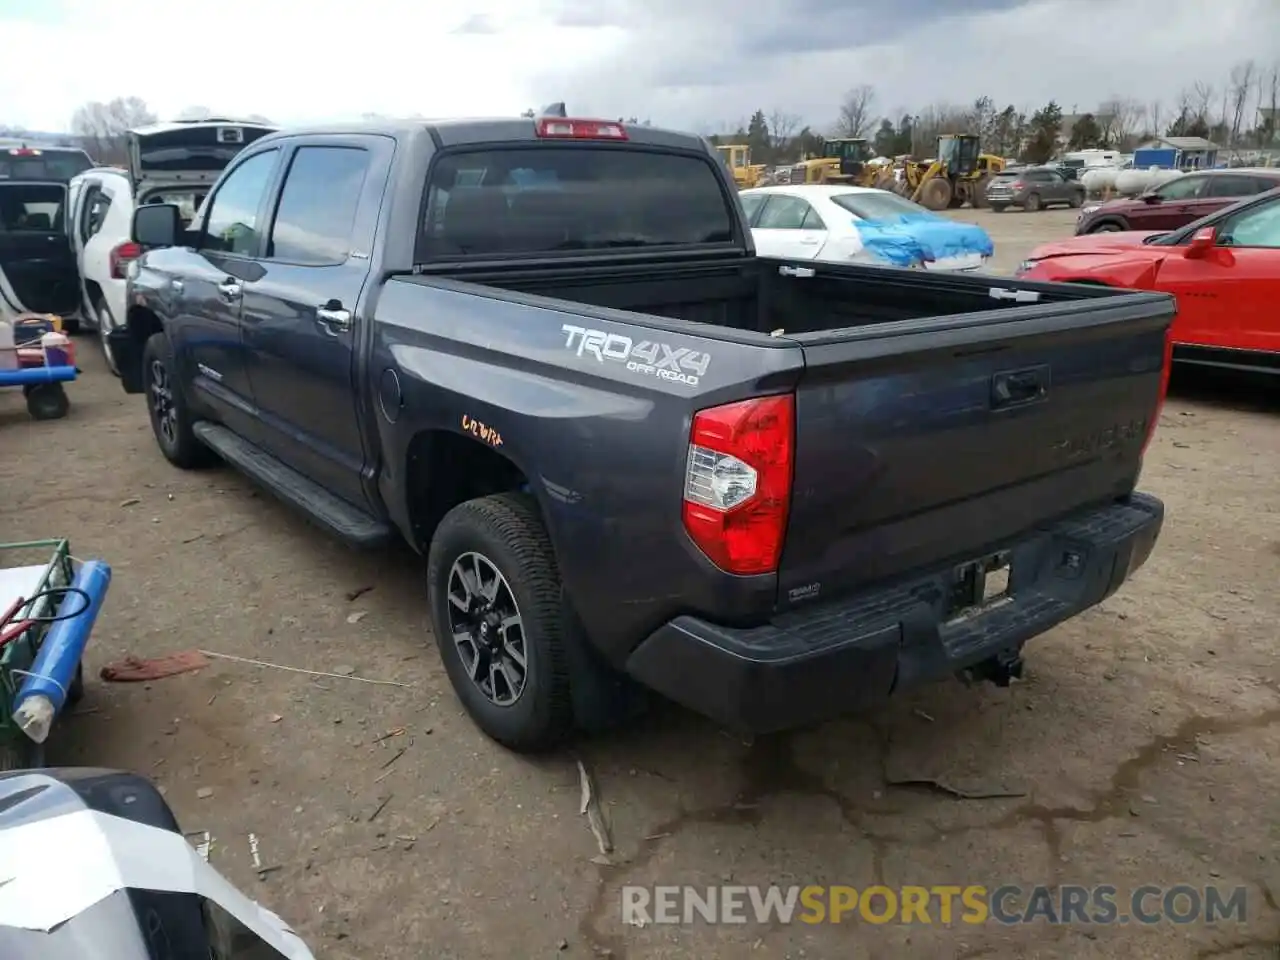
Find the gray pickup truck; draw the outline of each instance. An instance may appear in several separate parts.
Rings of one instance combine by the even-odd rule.
[[[1165,295],[757,257],[731,179],[699,137],[612,122],[549,118],[316,128],[264,136],[235,157],[187,232],[175,208],[148,205],[135,212],[134,239],[148,250],[133,267],[128,322],[111,340],[126,391],[145,392],[158,447],[173,464],[189,469],[217,454],[349,542],[373,545],[398,534],[427,556],[428,602],[441,657],[461,701],[482,730],[513,749],[540,749],[606,717],[628,690],[650,688],[734,728],[761,732],[812,723],[956,672],[1008,682],[1026,641],[1107,597],[1148,558],[1162,525],[1162,503],[1134,490],[1165,393],[1173,300]]]

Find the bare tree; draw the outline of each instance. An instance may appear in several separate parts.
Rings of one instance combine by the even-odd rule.
[[[1133,99],[1115,96],[1099,105],[1098,118],[1103,121],[1102,133],[1105,141],[1119,149],[1128,149],[1131,145],[1130,141],[1139,133],[1138,129],[1144,117],[1145,109],[1142,104]]]
[[[767,124],[774,153],[778,155],[789,149],[793,140],[802,123],[802,119],[799,115],[778,110],[774,110],[768,117]]]
[[[837,124],[837,132],[839,136],[854,138],[865,136],[873,125],[875,118],[872,111],[875,100],[875,89],[867,84],[861,84],[847,91],[841,104]]]
[[[1248,59],[1232,68],[1230,76],[1230,106],[1231,112],[1229,145],[1235,147],[1239,145],[1242,123],[1244,122],[1247,102],[1255,84],[1258,72],[1254,61]]]
[[[1194,118],[1206,124],[1210,122],[1210,105],[1214,98],[1215,88],[1210,84],[1197,80],[1190,91],[1190,104]]]
[[[107,103],[89,102],[76,109],[71,120],[72,133],[79,137],[95,160],[100,163],[127,163],[125,135],[130,129],[154,123],[156,118],[144,101],[137,97],[114,98]]]
[[[1161,101],[1155,100],[1147,105],[1146,110],[1146,125],[1154,136],[1163,136],[1165,132],[1162,122],[1164,111],[1164,107]]]

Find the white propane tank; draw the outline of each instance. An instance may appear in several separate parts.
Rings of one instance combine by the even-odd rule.
[[[18,368],[19,364],[18,357],[16,352],[13,325],[8,321],[0,318],[0,370],[13,370]]]
[[[1085,170],[1080,176],[1080,181],[1090,196],[1099,196],[1116,190],[1119,171],[1113,167],[1092,167]]]
[[[1145,170],[1133,169],[1120,172],[1116,179],[1116,189],[1122,196],[1133,197],[1140,195],[1147,189],[1151,179],[1152,170]]]
[[[1181,171],[1156,168],[1150,171],[1150,178],[1147,189],[1154,189],[1164,184],[1181,177],[1185,174]]]

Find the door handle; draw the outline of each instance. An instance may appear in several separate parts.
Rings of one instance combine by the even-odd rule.
[[[352,314],[334,301],[315,309],[316,320],[323,330],[332,336],[336,336],[341,333],[350,331],[352,324]]]
[[[232,277],[227,277],[220,282],[218,286],[219,293],[225,300],[230,301],[237,299],[242,295],[243,288],[241,282]]]
[[[1050,371],[1046,365],[1022,370],[996,374],[991,379],[991,401],[993,409],[999,409],[1039,401],[1047,396],[1050,382]]]
[[[802,237],[799,241],[800,244],[805,245],[815,245],[820,242],[820,238],[816,237]]]

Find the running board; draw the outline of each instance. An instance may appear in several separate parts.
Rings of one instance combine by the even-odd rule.
[[[393,538],[394,532],[391,526],[333,494],[285,464],[272,455],[223,426],[207,421],[199,421],[192,425],[195,436],[233,466],[266,488],[281,500],[301,511],[321,527],[352,545],[365,548],[381,546]]]

